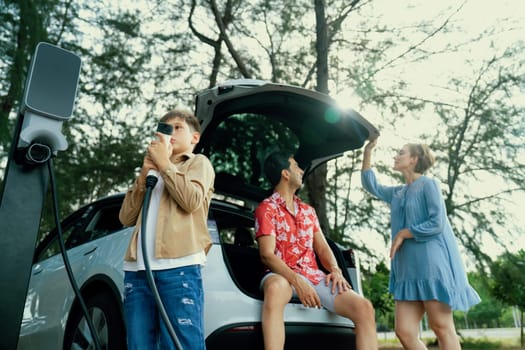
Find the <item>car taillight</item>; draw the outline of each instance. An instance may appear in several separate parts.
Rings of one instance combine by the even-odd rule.
[[[253,325],[247,325],[243,326],[238,326],[228,329],[228,332],[252,332],[257,330],[257,331],[261,330],[261,326]]]

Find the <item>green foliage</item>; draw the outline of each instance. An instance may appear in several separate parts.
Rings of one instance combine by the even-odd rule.
[[[493,57],[482,65],[472,81],[453,81],[455,90],[468,92],[462,109],[452,106],[436,105],[436,112],[447,127],[439,130],[432,146],[441,159],[446,160],[446,179],[447,189],[445,199],[447,210],[461,242],[474,256],[480,266],[486,265],[491,259],[478,247],[481,235],[490,235],[497,241],[500,227],[509,221],[508,213],[500,210],[508,194],[525,190],[522,179],[525,175],[525,165],[517,155],[525,149],[522,141],[525,134],[525,128],[522,117],[525,112],[525,105],[515,102],[509,97],[522,91],[525,78],[519,59],[516,63],[509,63],[523,48],[518,46]],[[492,190],[476,191],[465,191],[461,188],[472,188],[477,183],[488,179],[504,179],[504,184],[495,186]]]
[[[55,163],[63,214],[99,196],[103,196],[122,188],[133,176],[135,168],[141,165],[144,139],[153,133],[137,132],[136,116],[122,120],[119,115],[128,106],[140,107],[136,102],[142,93],[144,63],[149,59],[149,52],[137,37],[140,26],[140,15],[125,11],[110,12],[99,4],[74,4],[55,1],[14,1],[9,3],[5,17],[10,20],[0,24],[0,31],[10,44],[2,51],[0,68],[13,71],[0,81],[0,87],[8,87],[8,93],[0,95],[3,107],[0,119],[3,125],[13,122],[17,104],[22,96],[26,70],[37,43],[41,41],[49,41],[80,55],[83,63],[76,106],[72,120],[64,124],[63,129],[69,144],[67,152],[60,152]],[[0,140],[4,146],[10,141],[10,134]],[[19,40],[21,34],[24,38],[23,44],[12,45]],[[86,23],[93,26],[84,32]],[[81,9],[84,17],[78,18]],[[10,129],[1,127],[3,133]],[[47,221],[44,214],[44,227]]]
[[[375,268],[375,272],[366,272],[363,274],[364,279],[362,284],[363,286],[363,293],[372,303],[376,311],[376,320],[378,324],[385,326],[390,329],[393,329],[393,317],[394,303],[393,296],[388,292],[389,282],[389,268],[381,261]]]
[[[473,307],[468,312],[456,311],[454,313],[455,322],[458,328],[488,328],[509,327],[513,327],[515,324],[504,323],[503,316],[505,311],[509,309],[509,308],[491,295],[489,284],[487,282],[491,280],[491,277],[484,274],[471,272],[468,275],[469,282],[479,295],[481,299],[481,302]]]
[[[349,152],[344,156],[334,160],[329,163],[330,172],[328,176],[331,180],[328,184],[326,198],[330,224],[330,237],[344,245],[360,251],[362,256],[370,258],[375,257],[376,253],[364,242],[369,234],[376,232],[381,235],[384,243],[390,242],[389,215],[387,206],[376,205],[378,201],[370,196],[364,194],[360,184],[361,150]],[[364,198],[358,202],[352,200],[353,192],[357,189]]]
[[[298,143],[296,136],[279,122],[270,120],[258,115],[245,114],[232,116],[222,122],[211,136],[212,140],[211,145],[206,147],[202,152],[208,154],[217,174],[224,172],[238,177],[242,182],[268,190],[272,188],[263,173],[262,165],[265,158],[272,151],[279,149],[288,151],[293,155],[297,149]]]
[[[11,138],[12,122],[9,118],[11,112],[17,107],[22,94],[24,80],[31,56],[37,44],[41,41],[49,41],[49,36],[46,25],[53,21],[54,16],[58,15],[59,6],[53,1],[3,1],[0,17],[0,67],[1,71],[0,78],[0,146],[5,149]]]
[[[498,258],[491,266],[491,270],[493,278],[493,282],[491,285],[491,292],[495,297],[508,305],[516,305],[521,311],[525,311],[525,275],[523,272],[525,269],[525,250],[520,250],[515,254],[507,252],[498,257]]]
[[[481,350],[495,350],[499,349],[503,350],[505,349],[509,349],[509,347],[505,345],[503,341],[492,340],[484,338],[480,339],[472,339],[466,338],[468,339],[462,339],[461,342],[462,349]]]

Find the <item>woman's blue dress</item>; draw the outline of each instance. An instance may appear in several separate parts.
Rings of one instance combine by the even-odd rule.
[[[443,198],[437,182],[425,176],[421,176],[409,185],[393,186],[383,186],[378,183],[373,170],[367,169],[361,173],[362,186],[373,195],[389,204],[391,211],[391,226],[392,240],[401,229],[408,228],[415,238],[405,240],[391,262],[391,268],[389,288],[395,300],[406,301],[414,301],[437,300],[447,304],[454,310],[467,310],[472,306],[480,302],[480,297],[469,284],[463,263],[460,256],[457,242],[448,219]]]

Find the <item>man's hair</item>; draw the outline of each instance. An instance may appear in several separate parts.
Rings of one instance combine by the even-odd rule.
[[[264,171],[266,176],[274,188],[279,182],[281,178],[281,173],[283,169],[290,169],[290,163],[289,159],[294,156],[292,154],[281,151],[276,151],[269,154],[266,158],[264,164]]]
[[[165,114],[160,120],[160,122],[165,123],[175,118],[180,118],[185,120],[185,121],[189,126],[191,130],[192,131],[196,132],[200,132],[200,124],[198,120],[195,115],[188,111],[180,109],[173,109]]]

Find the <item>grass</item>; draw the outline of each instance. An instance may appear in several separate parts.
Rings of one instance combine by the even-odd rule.
[[[475,339],[469,338],[464,338],[461,340],[462,350],[521,350],[519,339],[513,340],[495,340],[484,338]],[[382,350],[396,350],[403,349],[401,345],[397,339],[379,339],[379,348]],[[424,343],[427,344],[429,350],[435,350],[439,349],[436,343],[435,339],[423,339]]]

